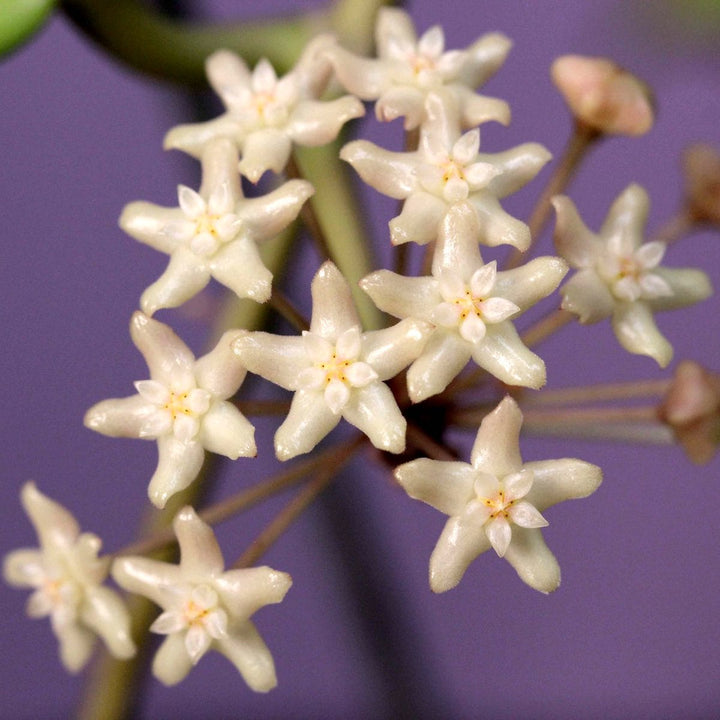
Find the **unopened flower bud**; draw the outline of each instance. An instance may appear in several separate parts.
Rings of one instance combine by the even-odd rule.
[[[720,442],[720,376],[707,370],[694,361],[686,360],[679,364],[667,393],[658,409],[659,418],[673,429],[676,438],[692,461],[703,465],[711,460]]]
[[[687,148],[683,155],[683,164],[686,185],[685,190],[687,209],[692,220],[699,223],[708,223],[720,225],[720,153],[711,145],[699,143]]]
[[[603,58],[594,58],[575,55],[566,55],[556,59],[550,69],[553,81],[562,94],[575,118],[586,125],[604,134],[639,136],[649,131],[653,125],[654,117],[652,94],[648,86],[637,77],[610,60]]]

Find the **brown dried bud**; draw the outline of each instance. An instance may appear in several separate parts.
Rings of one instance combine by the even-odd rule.
[[[688,212],[692,220],[699,223],[708,223],[720,225],[720,154],[713,146],[700,143],[688,147],[683,155],[683,165],[686,183],[685,190],[686,201]]]
[[[575,118],[586,125],[602,133],[632,136],[640,136],[649,131],[654,123],[654,111],[652,94],[648,86],[638,78],[608,59],[587,57],[575,55],[568,55],[557,58],[552,65],[551,74],[553,81],[563,96]]]
[[[692,461],[703,465],[711,460],[720,442],[720,376],[707,370],[694,361],[685,360],[677,366],[672,382],[658,410],[658,417],[673,430],[676,438]]]

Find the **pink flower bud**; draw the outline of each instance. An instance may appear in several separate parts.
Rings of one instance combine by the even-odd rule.
[[[556,59],[551,68],[552,79],[564,97],[571,111],[577,120],[602,133],[635,136],[643,135],[651,129],[654,119],[652,95],[647,85],[635,76],[608,59],[587,57],[575,55],[567,55]]]

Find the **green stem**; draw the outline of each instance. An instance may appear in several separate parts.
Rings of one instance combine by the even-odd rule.
[[[344,45],[357,52],[370,52],[376,12],[388,0],[340,0],[321,12],[296,14],[285,18],[215,23],[184,22],[166,17],[138,0],[60,0],[60,9],[77,28],[111,55],[132,68],[148,75],[189,85],[201,86],[206,84],[204,64],[207,57],[216,50],[223,48],[237,52],[252,66],[265,56],[279,73],[285,73],[293,66],[308,41],[319,32],[333,32]]]

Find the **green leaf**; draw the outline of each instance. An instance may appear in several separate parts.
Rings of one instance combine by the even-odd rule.
[[[54,8],[57,0],[2,0],[2,9],[0,13],[0,56],[6,55],[28,39],[40,29]]]

